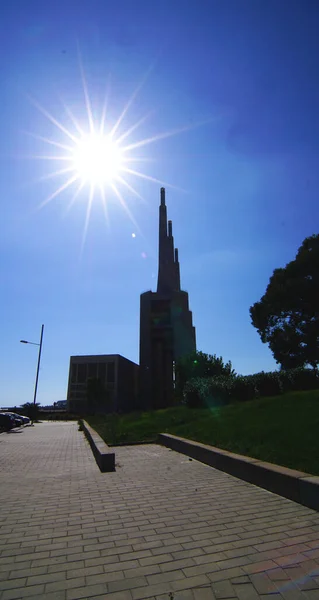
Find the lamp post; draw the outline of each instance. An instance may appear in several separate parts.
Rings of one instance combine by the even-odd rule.
[[[34,394],[34,398],[33,403],[35,407],[37,393],[38,381],[40,366],[41,355],[42,347],[44,324],[42,324],[41,331],[40,339],[40,343],[36,343],[25,340],[20,340],[21,343],[28,344],[37,345],[39,348],[38,359],[36,376]]]

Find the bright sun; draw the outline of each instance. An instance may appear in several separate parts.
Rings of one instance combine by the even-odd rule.
[[[83,108],[87,116],[88,128],[83,127],[71,111],[68,105],[63,105],[69,121],[69,126],[57,119],[46,109],[30,98],[31,101],[38,109],[65,137],[65,142],[33,133],[29,134],[56,151],[49,154],[42,151],[33,158],[45,159],[55,165],[60,163],[61,167],[44,177],[48,179],[64,177],[62,183],[56,186],[53,192],[40,204],[39,208],[45,206],[60,194],[74,189],[66,210],[73,205],[83,188],[88,188],[87,205],[82,244],[84,244],[93,201],[97,194],[100,196],[106,219],[108,220],[108,202],[110,195],[115,196],[138,231],[138,226],[131,212],[127,198],[133,195],[144,201],[134,184],[129,183],[131,177],[170,187],[176,187],[145,173],[144,169],[134,167],[136,163],[142,166],[150,161],[150,157],[135,153],[155,142],[189,130],[200,125],[195,124],[130,142],[131,137],[147,118],[150,112],[129,126],[124,127],[124,119],[142,85],[140,84],[126,104],[117,120],[109,119],[107,112],[107,98],[104,103],[100,119],[94,118],[89,94],[82,66],[80,61],[83,88],[85,101]]]
[[[73,166],[76,175],[81,182],[96,186],[102,186],[114,183],[118,178],[124,167],[124,160],[123,153],[114,139],[110,135],[91,133],[81,138],[75,145],[72,158]]]

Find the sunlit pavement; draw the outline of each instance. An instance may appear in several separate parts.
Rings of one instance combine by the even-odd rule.
[[[0,600],[14,600],[20,598],[66,600],[106,597],[110,600],[136,600],[149,597],[197,600],[229,599],[250,600],[262,598],[293,600],[319,600],[319,513],[234,478],[160,446],[148,445],[116,448],[116,472],[102,474],[97,467],[89,447],[76,423],[55,423],[40,424],[0,435],[0,582]]]

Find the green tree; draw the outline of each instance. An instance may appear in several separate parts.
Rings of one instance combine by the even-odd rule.
[[[290,262],[283,268],[275,269],[267,287],[266,291],[261,300],[250,307],[250,314],[253,325],[257,330],[263,343],[268,343],[275,359],[282,369],[287,369],[311,365],[316,371],[319,361],[319,234],[306,238],[299,249],[295,259]]]
[[[175,366],[176,393],[181,400],[186,383],[191,380],[197,378],[205,378],[221,376],[231,377],[236,375],[231,362],[232,361],[224,362],[223,358],[197,351],[180,359]]]
[[[39,403],[28,402],[22,405],[23,412],[25,412],[26,416],[29,417],[32,422],[37,421],[39,416]]]

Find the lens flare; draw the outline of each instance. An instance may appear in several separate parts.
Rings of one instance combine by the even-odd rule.
[[[138,182],[142,180],[186,192],[180,188],[148,174],[137,165],[151,163],[153,158],[148,155],[137,155],[136,151],[156,142],[205,124],[212,123],[212,119],[196,124],[136,140],[132,138],[153,112],[152,110],[123,129],[123,121],[145,82],[152,68],[150,68],[131,96],[115,121],[108,117],[108,108],[109,88],[104,102],[100,120],[95,117],[96,111],[92,109],[92,104],[80,56],[79,57],[80,68],[84,98],[83,112],[87,123],[86,127],[73,113],[70,107],[63,103],[63,108],[71,127],[53,115],[36,101],[29,97],[30,101],[55,128],[59,134],[65,136],[65,141],[48,137],[31,132],[24,132],[46,145],[52,152],[45,151],[30,157],[47,161],[53,164],[60,164],[58,169],[40,178],[51,180],[56,177],[63,178],[49,196],[40,203],[39,208],[44,207],[59,195],[72,190],[65,212],[69,211],[85,189],[87,193],[87,204],[83,237],[83,245],[87,233],[92,207],[96,197],[100,198],[105,216],[108,220],[108,203],[111,196],[119,202],[134,226],[135,230],[141,233],[127,201],[127,195],[136,197],[145,202],[144,198],[129,180],[134,179]],[[137,235],[132,233],[133,239]],[[126,197],[122,194],[126,191]]]

